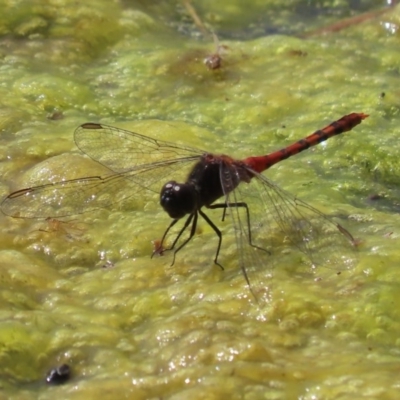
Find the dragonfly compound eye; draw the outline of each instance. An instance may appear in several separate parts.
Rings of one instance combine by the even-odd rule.
[[[160,203],[163,208],[168,214],[171,218],[176,219],[182,218],[182,217],[195,211],[196,207],[196,194],[194,186],[190,184],[179,184],[174,181],[170,181],[164,185],[161,191],[160,198]]]

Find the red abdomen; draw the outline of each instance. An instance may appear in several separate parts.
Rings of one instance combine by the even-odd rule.
[[[252,169],[258,172],[262,172],[280,161],[288,158],[298,153],[322,142],[333,136],[349,131],[357,125],[361,123],[363,119],[367,118],[369,115],[362,113],[351,113],[334,122],[322,129],[315,132],[309,136],[287,147],[267,155],[246,158],[243,162]]]

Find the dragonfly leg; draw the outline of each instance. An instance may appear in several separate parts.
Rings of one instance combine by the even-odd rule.
[[[176,244],[183,233],[192,222],[191,232],[189,236],[174,252],[173,259],[171,263],[171,267],[174,264],[175,260],[176,253],[183,247],[187,244],[194,235],[197,224],[197,213],[192,213],[186,220],[183,226],[176,236],[171,246],[163,250],[163,244],[169,231],[180,219],[175,219],[171,221],[170,225],[168,227],[165,231],[161,240],[160,244],[157,249],[153,251],[152,258],[156,253],[162,254],[166,251],[173,250]]]
[[[243,202],[238,202],[234,203],[219,203],[208,206],[208,208],[213,209],[222,208],[223,212],[222,221],[224,221],[228,207],[235,207],[239,208],[240,207],[245,208],[246,212],[248,236],[249,245],[259,250],[261,250],[271,255],[271,252],[266,249],[256,245],[252,242],[252,235],[250,221],[250,212],[247,203]]]
[[[180,219],[173,219],[165,231],[159,245],[153,252],[151,257],[152,259],[155,254],[161,254],[161,255],[165,252],[163,251],[169,250],[172,248],[179,236],[182,232],[179,234],[177,239],[176,239],[171,247],[167,249],[163,249],[163,244],[167,235],[170,230],[179,220]]]
[[[180,250],[191,240],[195,233],[195,230],[197,226],[198,215],[197,212],[193,212],[195,213],[190,214],[181,230],[179,232],[172,244],[172,246],[165,250],[173,250],[178,240],[189,225],[190,224],[192,224],[189,236],[187,239],[174,250],[173,259],[171,265],[172,266],[173,265],[175,261],[176,253]]]
[[[223,270],[224,270],[223,266],[218,262],[218,257],[220,250],[222,242],[222,234],[220,230],[218,228],[206,214],[200,209],[199,208],[199,213],[203,218],[215,232],[217,235],[219,239],[216,253],[215,257],[214,262],[217,265]]]

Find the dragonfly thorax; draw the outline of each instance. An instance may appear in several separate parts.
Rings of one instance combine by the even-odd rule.
[[[170,181],[165,184],[161,190],[160,197],[160,203],[163,208],[168,214],[171,218],[175,219],[179,219],[185,216],[185,215],[193,213],[196,209],[196,198],[197,196],[195,188],[191,183],[186,183],[180,184],[174,181]]]

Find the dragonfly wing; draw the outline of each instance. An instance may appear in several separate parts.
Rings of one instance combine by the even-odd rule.
[[[230,190],[235,187],[242,175],[236,167],[229,164],[223,164],[221,167],[221,180],[225,195],[225,201],[228,206],[227,213],[230,217],[234,234],[236,246],[236,250],[235,259],[238,263],[250,291],[257,301],[267,301],[270,297],[270,292],[269,288],[271,283],[272,261],[271,253],[267,247],[261,247],[254,239],[253,229],[259,216],[253,214],[252,208],[254,201],[248,202],[248,197],[238,187],[234,190]]]
[[[78,127],[75,131],[74,137],[77,147],[91,158],[115,172],[124,172],[142,168],[142,165],[146,165],[171,162],[175,163],[178,160],[193,160],[206,152],[193,148],[183,146],[169,142],[151,138],[137,133],[102,124],[94,123],[87,123]]]
[[[152,194],[159,193],[163,184],[172,179],[184,181],[189,171],[184,168],[186,164],[197,161],[203,151],[174,144],[166,141],[158,140],[136,133],[106,125],[94,123],[86,123],[77,128],[75,132],[75,143],[87,155],[113,172],[104,176],[91,176],[57,182],[31,187],[12,193],[4,199],[1,205],[1,210],[7,215],[23,218],[45,218],[52,217],[57,218],[84,213],[114,205],[120,208],[135,207],[135,199],[138,193],[142,197],[146,191]]]
[[[255,211],[260,218],[258,225],[261,230],[267,228],[271,233],[280,232],[281,236],[276,236],[278,241],[287,245],[294,250],[299,250],[306,258],[309,265],[313,267],[322,266],[331,268],[338,271],[351,268],[357,259],[356,241],[348,231],[336,221],[310,205],[280,188],[264,176],[253,171],[255,177],[251,183],[261,198],[260,205]]]
[[[147,164],[132,170],[103,176],[92,176],[57,182],[31,187],[14,192],[7,196],[1,203],[1,209],[4,214],[14,217],[25,218],[60,218],[92,211],[111,206],[126,209],[135,209],[138,205],[138,201],[144,198],[146,193],[151,194],[159,193],[163,184],[172,177],[183,177],[186,163],[195,161],[198,157],[189,157],[185,159],[171,160],[165,163],[160,162],[152,165]]]
[[[238,204],[244,203],[248,206],[250,223],[248,221],[244,207],[229,207],[229,211],[234,227],[240,265],[253,294],[257,299],[269,297],[268,289],[271,285],[271,277],[276,266],[295,265],[306,265],[309,271],[318,266],[327,267],[336,271],[341,271],[353,267],[357,259],[357,253],[354,239],[348,231],[332,219],[316,209],[275,185],[264,176],[246,167],[247,173],[254,178],[248,183],[241,183],[237,189],[225,195],[228,204]],[[220,177],[225,179],[230,174],[222,173]],[[228,182],[223,182],[224,186],[231,187]],[[227,166],[233,170],[238,167]],[[237,170],[230,173],[237,174]]]

